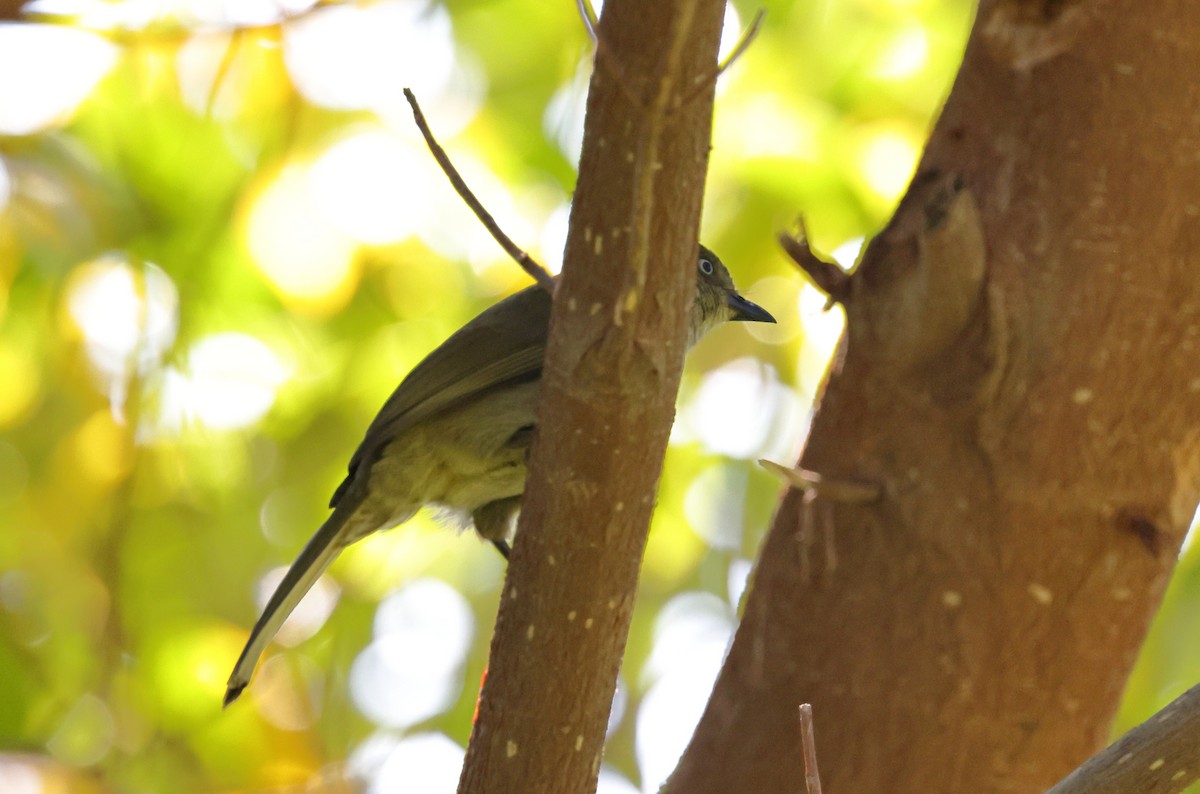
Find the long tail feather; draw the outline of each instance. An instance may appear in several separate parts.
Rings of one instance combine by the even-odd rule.
[[[350,540],[345,531],[347,522],[354,514],[362,499],[349,498],[349,493],[309,541],[289,569],[269,600],[253,629],[228,681],[224,702],[225,707],[237,699],[250,680],[260,656],[291,612]]]

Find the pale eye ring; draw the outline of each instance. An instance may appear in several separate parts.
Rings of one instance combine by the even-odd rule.
[[[699,261],[699,269],[703,274],[711,276],[714,272],[714,264],[709,260],[702,257]]]

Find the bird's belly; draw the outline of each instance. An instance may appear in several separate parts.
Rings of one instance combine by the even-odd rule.
[[[464,439],[433,425],[409,432],[386,448],[372,467],[368,489],[372,501],[380,505],[394,505],[407,512],[421,505],[439,506],[457,513],[470,513],[488,503],[523,493],[527,473],[526,460],[527,446],[523,444],[481,443],[479,438]]]
[[[450,476],[442,478],[442,486],[429,501],[440,506],[456,511],[471,512],[488,503],[523,493],[527,474],[524,453],[509,459],[496,458],[489,461],[489,466],[475,470],[470,477]],[[461,473],[462,468],[450,467]]]

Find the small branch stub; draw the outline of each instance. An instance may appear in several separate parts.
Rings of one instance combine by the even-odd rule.
[[[808,495],[842,504],[868,504],[881,500],[883,490],[880,484],[862,480],[826,478],[815,472],[797,468],[791,468],[766,459],[759,459],[759,464],[768,470],[780,475],[790,486]]]
[[[836,264],[819,258],[810,248],[806,229],[802,219],[797,221],[798,228],[796,234],[780,233],[777,238],[779,243],[794,262],[808,277],[814,285],[828,296],[826,310],[836,303],[845,305],[850,293],[852,277]]]
[[[799,706],[800,729],[807,794],[822,794],[822,790],[817,762],[815,735],[812,706],[808,702]]]

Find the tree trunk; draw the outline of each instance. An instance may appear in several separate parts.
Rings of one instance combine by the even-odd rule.
[[[846,294],[847,334],[826,385],[801,464],[827,478],[866,479],[882,489],[879,501],[860,505],[786,495],[763,550],[736,639],[700,726],[669,787],[669,792],[803,792],[796,706],[814,704],[818,753],[826,792],[1035,792],[1047,788],[1104,744],[1129,670],[1155,611],[1200,495],[1200,86],[1200,15],[1187,0],[1011,1],[982,3],[959,76],[906,201],[863,258]]]
[[[490,667],[460,784],[460,792],[570,794],[595,790],[606,726],[628,628],[649,521],[673,415],[695,280],[699,221],[710,136],[717,49],[724,5],[723,0],[684,0],[648,4],[633,0],[608,0],[599,27],[598,52],[589,94],[584,144],[562,278],[555,297],[541,398],[540,425],[532,453],[529,481],[491,651]]]

